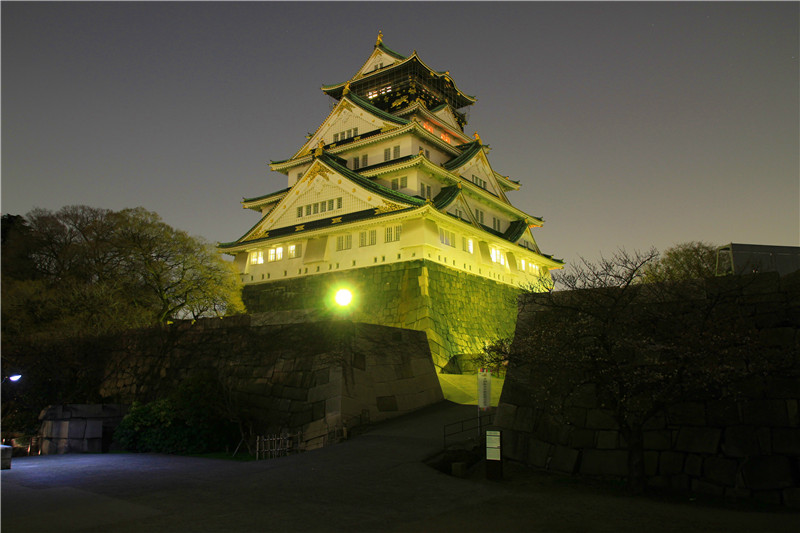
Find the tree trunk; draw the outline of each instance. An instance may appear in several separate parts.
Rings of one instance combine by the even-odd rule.
[[[627,486],[629,491],[634,494],[639,494],[643,492],[645,487],[644,453],[643,440],[643,432],[641,424],[630,424],[623,427],[623,435],[627,441],[628,449],[627,464],[628,462],[628,473]]]

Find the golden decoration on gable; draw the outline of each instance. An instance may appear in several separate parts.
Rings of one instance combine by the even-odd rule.
[[[299,226],[295,226],[295,232],[302,231],[304,229],[304,225],[297,225]]]
[[[344,96],[350,92],[350,81],[348,81],[345,85],[343,89],[342,95]]]
[[[408,103],[408,95],[403,95],[403,96],[395,100],[391,105],[392,108],[397,107],[403,104],[404,103]]]
[[[482,143],[480,136],[479,136],[477,131],[475,131],[474,133],[474,137],[481,145]]]
[[[318,157],[322,155],[325,144],[323,140],[321,139],[320,139],[317,147],[314,153],[314,155]]]
[[[381,45],[382,43],[383,34],[382,31],[379,30],[379,31],[375,45],[376,46]]]
[[[342,221],[342,217],[336,217],[331,220],[331,224],[334,224],[339,223]]]
[[[383,200],[382,205],[374,209],[375,216],[384,213],[400,210],[404,208],[404,206]]]
[[[352,111],[354,108],[350,102],[346,100],[340,100],[340,101],[336,109],[331,116],[333,117],[337,116],[345,111]]]

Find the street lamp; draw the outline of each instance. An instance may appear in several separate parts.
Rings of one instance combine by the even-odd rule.
[[[341,307],[347,307],[352,301],[353,297],[352,292],[348,289],[342,289],[338,290],[335,294],[334,299],[337,304]]]
[[[21,374],[13,374],[3,378],[2,382],[4,383],[7,380],[12,382],[16,382],[20,380],[22,376]]]

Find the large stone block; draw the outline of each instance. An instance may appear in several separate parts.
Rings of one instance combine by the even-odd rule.
[[[597,430],[596,447],[599,449],[615,449],[619,447],[620,436],[618,431],[602,430]]]
[[[613,415],[611,411],[604,409],[588,409],[586,417],[586,427],[592,429],[619,429],[619,425]]]
[[[738,464],[736,460],[717,457],[707,457],[703,464],[703,478],[718,485],[733,486],[735,485],[736,476]]]
[[[686,454],[670,451],[660,452],[659,461],[659,473],[663,475],[670,476],[680,474],[684,472],[684,462]]]
[[[696,402],[687,402],[673,405],[669,407],[667,411],[670,424],[677,425],[687,425],[702,426],[706,424],[705,407],[702,403]]]
[[[721,430],[713,428],[701,427],[683,427],[679,430],[675,450],[696,453],[716,454],[719,443],[721,434]]]
[[[671,448],[672,432],[669,430],[657,430],[653,431],[643,431],[643,445],[645,450],[668,450]]]
[[[725,429],[721,445],[721,449],[726,456],[731,457],[744,457],[752,455],[756,455],[760,452],[756,435],[753,426],[733,426]]]
[[[628,453],[624,450],[584,450],[581,462],[580,473],[586,475],[608,476],[623,477],[628,476],[628,466],[627,461]]]
[[[792,471],[792,464],[786,456],[770,455],[768,456],[757,456],[747,458],[742,465],[741,469],[744,482],[746,487],[752,490],[765,490],[782,489],[796,485]]]
[[[568,473],[571,474],[575,472],[580,455],[578,451],[564,446],[555,446],[553,450],[551,459],[549,465],[549,469],[560,472]]]
[[[772,431],[772,449],[773,453],[800,456],[800,429],[778,428],[774,428]]]
[[[780,399],[769,399],[767,400],[752,400],[741,403],[742,418],[744,423],[760,426],[788,426],[789,422],[788,413],[785,401]]]
[[[718,496],[720,497],[724,495],[724,487],[702,480],[697,479],[693,479],[691,483],[691,491],[695,493],[708,495],[713,496]]]
[[[553,445],[536,439],[530,439],[528,445],[528,450],[527,463],[537,467],[544,468],[548,465],[548,461],[552,452]]]

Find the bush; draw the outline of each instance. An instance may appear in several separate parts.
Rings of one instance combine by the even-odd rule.
[[[135,402],[115,432],[115,439],[126,450],[137,452],[151,452],[177,454],[194,454],[221,451],[236,438],[235,425],[223,417],[219,408],[221,395],[218,387],[213,387],[213,382],[202,379],[189,379],[175,393],[169,397],[146,403]]]

